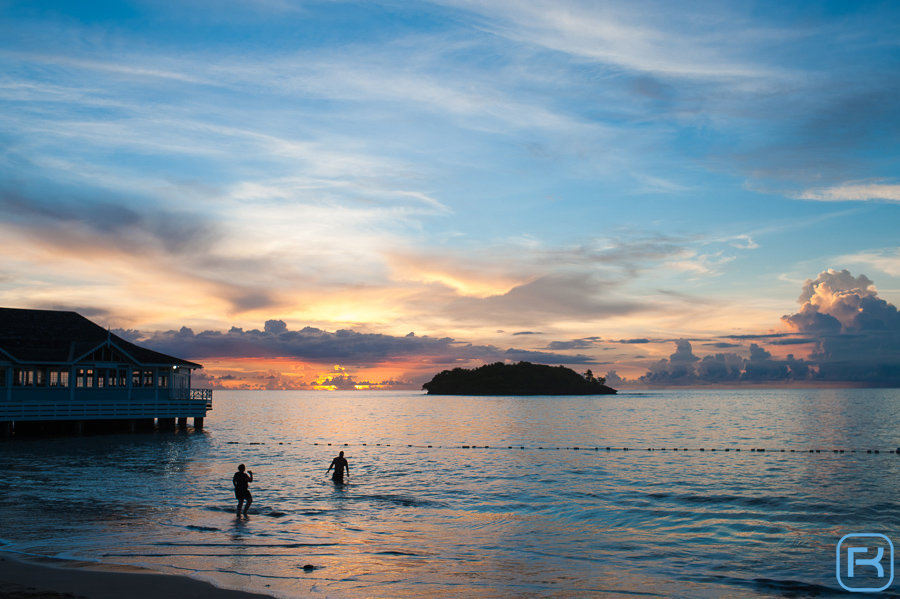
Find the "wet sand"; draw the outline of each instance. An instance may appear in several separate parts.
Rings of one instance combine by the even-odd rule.
[[[123,599],[159,599],[168,597],[183,599],[270,599],[269,596],[247,592],[221,589],[211,584],[186,577],[163,574],[137,568],[44,558],[26,558],[16,554],[0,552],[0,599]]]

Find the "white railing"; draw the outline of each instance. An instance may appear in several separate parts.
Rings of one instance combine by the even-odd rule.
[[[178,388],[178,389],[169,389],[169,400],[205,401],[206,409],[212,410],[212,389]]]

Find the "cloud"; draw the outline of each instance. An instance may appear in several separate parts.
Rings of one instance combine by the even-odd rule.
[[[890,250],[881,250],[863,251],[838,257],[841,262],[863,264],[881,271],[893,276],[900,276],[900,249],[894,249]]]
[[[0,189],[0,209],[3,213],[5,223],[29,230],[47,242],[54,241],[61,245],[86,247],[105,245],[110,249],[131,254],[168,254],[182,257],[195,254],[208,248],[216,237],[216,228],[211,220],[194,211],[170,211],[153,205],[134,207],[123,201],[54,196],[45,198],[29,197],[8,189]]]
[[[412,335],[398,336],[370,333],[362,333],[347,329],[330,332],[313,327],[305,327],[298,331],[290,331],[282,320],[268,320],[263,331],[255,329],[247,331],[234,326],[227,332],[207,330],[196,334],[188,327],[170,331],[145,333],[132,330],[115,330],[116,334],[154,350],[192,360],[223,359],[291,358],[300,361],[365,365],[413,359],[435,364],[447,364],[479,360],[485,362],[501,360],[520,361],[554,364],[594,364],[593,358],[579,354],[573,355],[513,348],[503,349],[490,345],[475,345],[456,341],[448,337],[439,338]]]
[[[675,341],[676,351],[667,359],[662,359],[649,367],[648,371],[639,379],[644,383],[652,385],[691,385],[698,381],[698,377],[694,363],[701,359],[692,354],[692,347],[689,341],[682,339]]]
[[[900,202],[900,185],[890,184],[868,183],[870,184],[847,184],[825,188],[811,189],[800,192],[794,197],[801,199],[827,202],[846,201],[887,201]]]
[[[704,343],[703,346],[713,347],[719,349],[724,349],[738,347],[742,347],[741,344],[725,342],[712,342],[708,343]]]
[[[780,320],[795,332],[737,335],[727,337],[739,341],[751,341],[746,357],[734,351],[697,357],[689,340],[675,340],[675,352],[651,365],[640,379],[625,382],[656,386],[759,383],[849,383],[878,386],[900,386],[900,314],[895,306],[878,297],[873,281],[864,275],[853,276],[849,271],[829,269],[804,282],[799,298],[800,308],[796,313],[783,316]],[[777,359],[762,343],[774,348],[797,346],[811,346],[805,358],[797,358],[793,353]],[[723,349],[742,347],[740,343],[710,342],[703,345]]]
[[[900,385],[900,314],[895,306],[878,297],[874,284],[865,274],[854,278],[848,270],[829,270],[821,273],[816,279],[805,281],[799,300],[801,306],[799,312],[782,317],[782,321],[795,330],[815,340],[816,348],[810,355],[810,360],[817,365],[816,380],[829,381],[844,381],[892,386]]]
[[[586,338],[582,339],[575,339],[568,341],[555,341],[551,342],[547,345],[546,349],[553,351],[561,351],[577,349],[591,349],[594,345],[594,340]]]
[[[446,2],[482,14],[492,31],[517,41],[533,43],[551,50],[641,73],[646,81],[647,77],[701,79],[760,79],[771,75],[776,69],[762,67],[744,60],[739,54],[750,44],[758,43],[764,34],[772,42],[773,32],[751,31],[740,21],[729,24],[724,14],[708,22],[717,24],[717,28],[698,26],[698,16],[666,10],[667,5],[661,4],[650,11],[622,3],[597,4],[572,1],[542,2],[487,2],[466,0]],[[730,30],[728,47],[723,47],[723,27]],[[643,88],[658,94],[657,87],[644,83]],[[706,6],[707,10],[718,12],[714,6]]]
[[[743,383],[779,383],[803,381],[810,379],[811,371],[807,362],[795,359],[793,355],[788,355],[785,360],[773,359],[772,354],[756,343],[751,343],[749,347],[749,356],[745,358],[736,353],[726,352],[706,355],[702,359],[694,355],[691,343],[682,339],[675,341],[676,351],[667,359],[662,359],[651,366],[638,382],[652,386],[691,386],[716,384],[735,385]]]

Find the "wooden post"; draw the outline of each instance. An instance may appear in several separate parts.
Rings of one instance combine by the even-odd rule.
[[[85,421],[83,420],[75,420],[73,424],[74,424],[74,431],[76,435],[84,435]]]
[[[197,430],[201,430],[203,429],[204,419],[203,417],[194,417],[194,429]]]
[[[188,418],[186,417],[179,417],[178,420],[178,427],[181,428],[186,428],[188,424]]]
[[[158,418],[157,421],[160,429],[173,429],[175,426],[175,418]]]
[[[0,439],[7,440],[12,436],[12,421],[5,421],[0,423]]]

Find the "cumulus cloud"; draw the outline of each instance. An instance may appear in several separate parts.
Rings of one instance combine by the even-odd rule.
[[[799,300],[801,307],[797,313],[782,316],[784,323],[815,341],[815,349],[808,358],[818,366],[813,378],[824,381],[844,381],[882,385],[900,385],[900,316],[896,307],[879,297],[872,281],[864,275],[854,276],[847,270],[838,271],[831,269],[821,273],[816,279],[805,281]]]
[[[743,357],[738,351],[710,354],[701,358],[695,355],[690,341],[682,339],[675,341],[676,349],[669,357],[652,364],[638,382],[648,385],[678,385],[799,382],[826,383],[849,383],[878,386],[900,386],[900,316],[896,307],[879,297],[873,281],[863,274],[854,277],[849,271],[830,269],[804,282],[799,298],[800,310],[781,319],[794,332],[730,336],[734,341],[750,341],[749,354]],[[762,343],[772,347],[797,346],[811,346],[806,358],[798,358],[792,353],[783,358],[776,358]],[[735,343],[715,342],[704,345],[721,348],[741,347]]]
[[[641,381],[653,385],[687,385],[695,383],[698,379],[694,363],[700,360],[692,351],[691,343],[683,339],[675,341],[676,351],[667,359],[661,359],[650,367],[646,374],[641,377]]]
[[[773,358],[771,353],[756,343],[749,344],[749,357],[743,357],[737,353],[727,352],[706,355],[702,359],[694,354],[692,346],[688,340],[682,339],[675,341],[676,351],[667,359],[662,359],[652,365],[644,375],[639,378],[639,382],[648,385],[678,386],[711,384],[770,383],[807,380],[810,376],[809,364],[790,355],[783,360]]]

